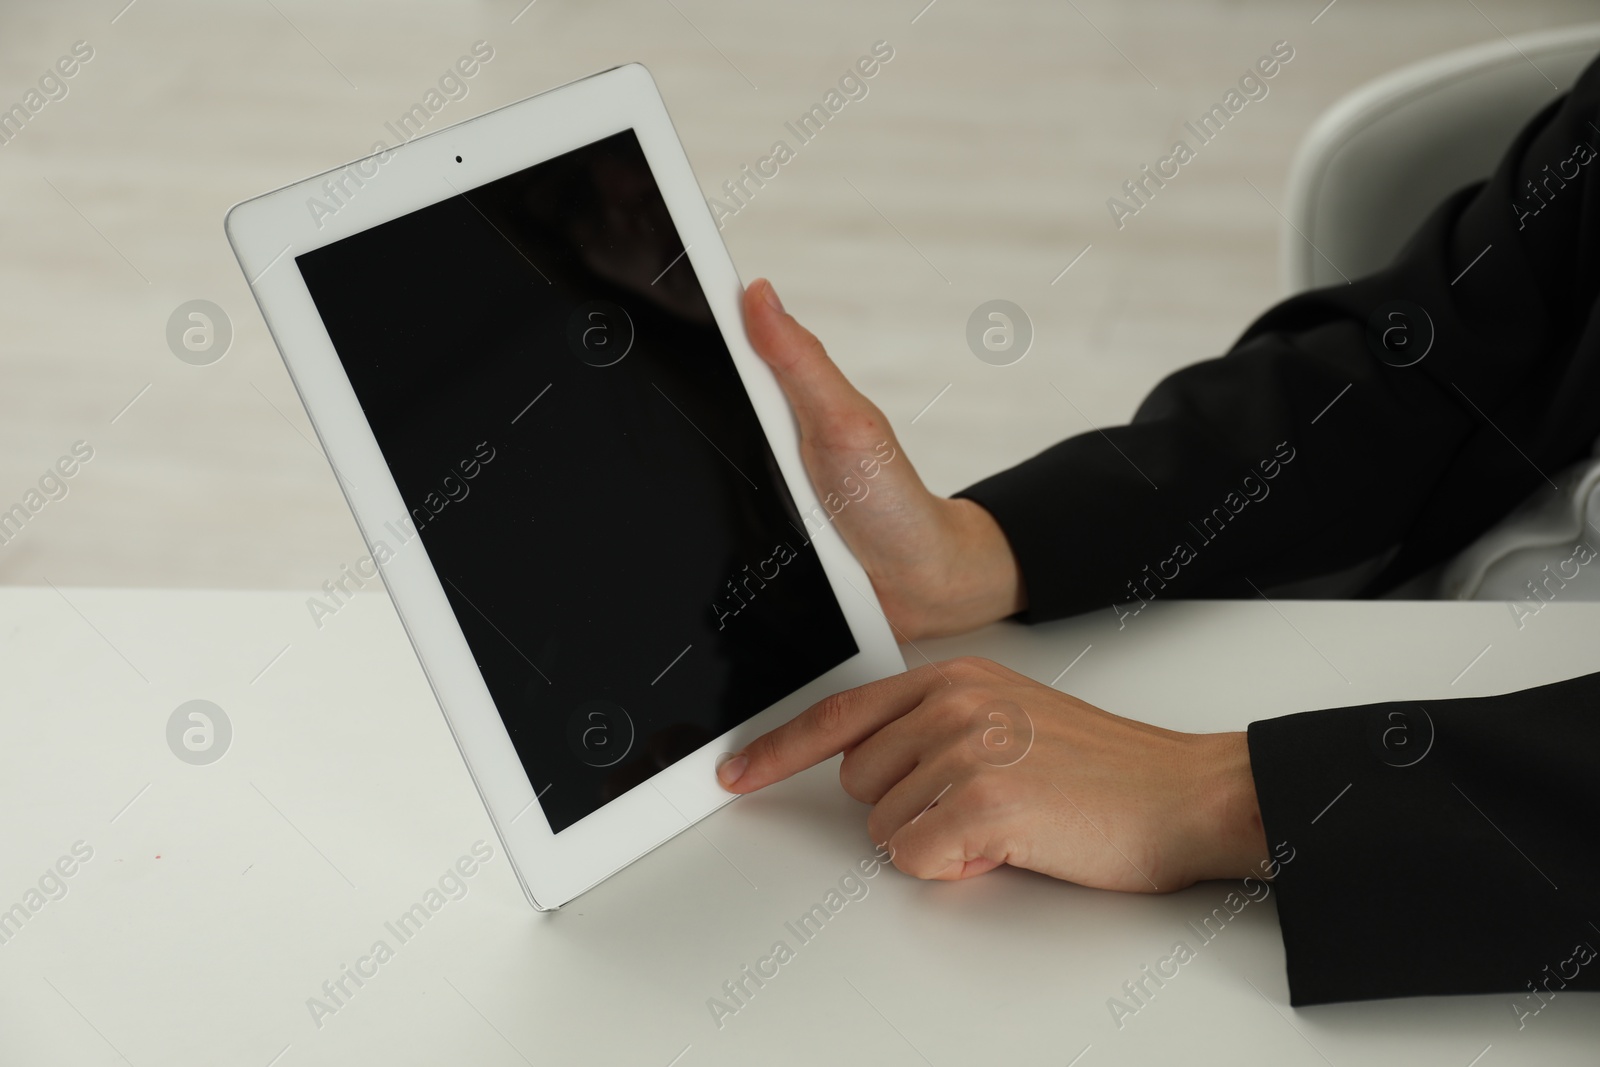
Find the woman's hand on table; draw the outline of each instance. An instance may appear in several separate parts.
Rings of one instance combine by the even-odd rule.
[[[866,824],[874,842],[887,843],[898,869],[923,879],[960,880],[1009,864],[1088,886],[1135,892],[1173,891],[1205,879],[1259,875],[1268,857],[1244,733],[1184,734],[1114,715],[985,659],[963,658],[932,664],[833,695],[754,741],[717,771],[726,789],[751,793],[843,752],[840,779],[847,794],[873,807]]]

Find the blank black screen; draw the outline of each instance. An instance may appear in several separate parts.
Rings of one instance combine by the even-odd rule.
[[[559,831],[858,652],[633,132],[627,130],[297,257],[299,267],[409,512],[368,535],[398,557],[420,537],[553,829]]]

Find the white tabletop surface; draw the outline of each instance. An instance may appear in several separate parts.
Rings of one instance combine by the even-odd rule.
[[[1093,891],[1007,868],[961,884],[919,882],[887,868],[804,945],[785,928],[871,853],[863,806],[841,793],[835,761],[724,809],[552,915],[531,910],[499,851],[403,944],[384,925],[416,903],[463,854],[494,835],[393,611],[381,591],[364,592],[317,630],[300,593],[42,588],[0,590],[0,805],[7,827],[0,856],[0,909],[20,901],[74,845],[93,854],[0,945],[0,1064],[331,1064],[933,1064],[1479,1064],[1594,1064],[1600,1043],[1600,1005],[1594,994],[1563,994],[1519,1032],[1508,994],[1289,1008],[1274,900],[1251,905],[1119,1030],[1106,1003],[1230,892],[1220,881],[1158,898]],[[1120,630],[1110,611],[1032,629],[1010,624],[905,650],[909,661],[982,653],[1117,712],[1185,730],[1235,729],[1270,714],[1383,699],[1484,695],[1593,670],[1600,605],[1551,604],[1521,630],[1500,603],[1157,603]],[[178,760],[165,740],[169,715],[191,698],[215,701],[234,727],[225,757],[201,767]],[[706,1002],[781,939],[795,955],[719,1029]],[[306,1002],[382,939],[393,954],[318,1026]]]

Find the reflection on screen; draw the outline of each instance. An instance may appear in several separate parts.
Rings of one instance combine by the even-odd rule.
[[[297,262],[408,510],[369,532],[380,563],[423,543],[553,829],[559,831],[858,652],[793,503],[634,133],[627,130],[298,257]]]

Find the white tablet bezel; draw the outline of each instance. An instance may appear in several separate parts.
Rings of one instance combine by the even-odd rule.
[[[794,419],[772,373],[750,347],[743,328],[740,300],[743,288],[648,70],[634,63],[582,79],[236,205],[226,215],[225,230],[369,548],[386,537],[385,525],[408,512],[298,269],[296,256],[631,127],[635,131],[790,491],[802,515],[826,516],[802,464]],[[560,906],[734,798],[715,782],[715,761],[826,695],[901,671],[905,665],[867,577],[830,522],[811,540],[860,651],[848,661],[568,828],[553,834],[420,539],[398,551],[379,571],[529,901],[541,911]],[[313,197],[326,207],[313,212]]]

